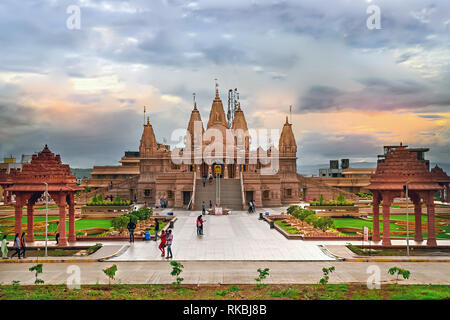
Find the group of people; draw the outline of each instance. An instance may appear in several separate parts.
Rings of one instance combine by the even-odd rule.
[[[159,200],[160,204],[160,208],[167,208],[168,206],[168,200],[164,198],[160,198]]]
[[[206,175],[204,176],[203,177],[203,187],[207,186],[206,185],[206,183],[208,180],[209,184],[212,184],[213,180],[213,176],[212,173],[209,173],[207,177]]]
[[[14,248],[15,252],[11,255],[11,259],[12,258],[17,255],[19,260],[21,257],[25,258],[26,251],[26,247],[25,232],[23,232],[21,237],[19,237],[19,233],[18,232],[15,236],[14,243]],[[7,236],[8,235],[4,235],[2,240],[1,247],[2,258],[5,259],[9,258],[8,257],[8,250],[7,246],[8,244],[6,240]]]
[[[166,249],[167,247],[167,254],[166,258],[169,259],[173,258],[173,256],[171,248],[173,240],[173,236],[171,228],[167,231],[163,230],[161,232],[159,248],[162,254],[161,255],[163,258],[165,255]],[[130,218],[127,228],[129,230],[130,238],[130,243],[134,243],[135,242],[134,231],[136,227],[136,225],[132,219]],[[159,223],[158,219],[155,219],[155,242],[158,239]]]
[[[167,247],[167,254],[166,259],[170,259],[173,258],[171,247],[173,242],[173,236],[172,231],[170,228],[167,232],[164,230],[161,231],[161,235],[160,239],[161,239],[160,243],[159,248],[161,252],[161,256],[164,257],[165,255],[165,250]]]
[[[248,212],[251,213],[255,213],[255,204],[254,200],[250,200],[248,204]]]

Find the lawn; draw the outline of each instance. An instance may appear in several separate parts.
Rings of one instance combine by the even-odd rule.
[[[383,285],[380,290],[369,290],[365,284],[336,284],[320,285],[272,284],[258,288],[254,285],[181,285],[179,289],[171,285],[134,285],[114,284],[110,286],[106,285],[84,285],[79,289],[70,290],[64,285],[45,285],[25,286],[17,285],[0,285],[0,300],[135,300],[139,299],[152,300],[183,300],[187,299],[198,300],[301,300],[419,300],[428,300],[450,299],[450,285],[397,285],[393,284]]]
[[[287,224],[284,220],[278,220],[274,222],[283,229],[290,234],[296,234],[300,233],[300,231],[296,229],[292,226]]]
[[[367,219],[349,218],[333,218],[334,226],[337,227],[348,227],[359,228],[361,229],[366,226],[371,230],[373,229],[373,224],[371,215]],[[439,233],[435,236],[440,239],[450,239],[450,235],[446,234],[450,232],[450,226],[438,226],[444,230],[444,232]],[[399,220],[406,221],[406,215],[391,215],[390,220]],[[390,222],[390,231],[403,231],[396,223]],[[380,214],[380,231],[383,231],[382,217]],[[410,237],[414,237],[414,229],[410,229]],[[421,220],[423,222],[427,222],[427,217],[423,215]],[[423,237],[426,238],[427,234],[426,230],[423,230]],[[414,217],[413,215],[409,217],[409,221],[413,221]],[[406,237],[406,235],[395,235],[395,237]],[[355,233],[345,233],[344,234],[352,235]],[[438,219],[441,217],[435,217]]]
[[[111,219],[81,219],[75,221],[75,231],[80,230],[92,228],[111,228]],[[48,230],[49,233],[56,232],[57,228],[57,223],[49,223]],[[45,221],[45,217],[39,216],[35,216],[34,219],[35,222],[40,222]],[[59,220],[59,217],[52,216],[51,218],[49,215],[48,220],[51,221]],[[36,235],[34,239],[43,239],[46,237],[43,235]],[[22,217],[22,223],[25,224],[27,223],[27,217]],[[10,234],[7,238],[9,240],[13,240],[15,235]],[[8,218],[4,218],[0,220],[5,220],[12,221],[15,219],[12,217]],[[0,223],[0,233],[4,233],[4,229]],[[69,227],[68,222],[68,217],[66,220],[66,231]],[[54,235],[49,235],[49,239],[54,239]]]

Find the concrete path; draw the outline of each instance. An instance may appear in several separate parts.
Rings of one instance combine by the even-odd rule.
[[[249,214],[244,211],[234,211],[229,215],[220,216],[208,215],[204,216],[204,236],[199,236],[196,232],[196,220],[200,212],[182,211],[176,211],[177,219],[173,230],[174,240],[172,248],[174,259],[182,261],[304,261],[332,261],[337,259],[319,245],[288,240],[275,229],[271,229],[266,222],[258,220],[258,214]],[[134,243],[122,254],[110,259],[110,261],[159,261],[164,260],[158,247],[160,241],[139,241]]]
[[[401,281],[399,283],[410,284],[443,284],[450,285],[450,269],[447,263],[424,263],[404,262],[395,263],[381,262],[377,263],[328,262],[227,262],[219,261],[213,262],[183,262],[184,270],[181,275],[184,279],[183,283],[190,284],[254,284],[258,268],[269,268],[270,275],[264,282],[269,283],[285,283],[300,284],[317,283],[322,276],[321,268],[335,266],[336,270],[330,276],[329,283],[365,283],[370,275],[368,267],[374,268],[379,267],[380,273],[380,281],[385,282],[391,282],[396,278],[388,274],[388,269],[394,266],[400,267],[411,271],[410,279]],[[39,276],[48,284],[66,284],[70,276],[74,277],[74,270],[80,270],[80,284],[104,284],[108,282],[107,278],[102,271],[105,267],[111,267],[112,263],[98,263],[51,263],[43,265],[43,274]],[[168,262],[114,262],[118,267],[116,283],[131,284],[168,284],[174,281],[170,274],[171,268]],[[19,280],[22,285],[29,285],[34,283],[34,274],[28,270],[33,264],[1,264],[0,269],[0,284],[10,284],[14,280]]]

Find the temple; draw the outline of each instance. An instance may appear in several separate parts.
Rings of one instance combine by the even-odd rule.
[[[127,152],[121,161],[122,165],[114,168],[109,167],[95,167],[90,180],[84,181],[83,186],[89,186],[95,189],[92,193],[119,195],[124,199],[128,199],[136,202],[159,206],[160,199],[166,199],[170,207],[198,209],[203,201],[209,202],[233,209],[241,209],[252,199],[256,206],[278,206],[299,202],[301,190],[306,191],[305,178],[297,174],[297,147],[291,124],[287,117],[280,134],[276,139],[271,139],[265,149],[260,145],[252,147],[244,112],[239,103],[231,126],[228,125],[218,88],[217,87],[205,128],[195,101],[187,126],[184,149],[170,150],[170,146],[157,142],[150,117],[148,117],[140,141],[139,152]],[[213,185],[208,184],[203,188],[203,179],[211,174],[214,178]],[[122,171],[131,174],[115,181]],[[101,175],[102,170],[112,173]],[[277,147],[272,141],[279,140]],[[334,197],[339,193],[332,190]],[[172,159],[180,159],[179,163]],[[132,156],[127,159],[127,153]]]

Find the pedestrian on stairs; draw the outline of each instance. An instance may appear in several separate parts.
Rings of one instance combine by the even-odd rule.
[[[206,202],[202,201],[202,215],[206,214],[206,210],[205,203]]]

